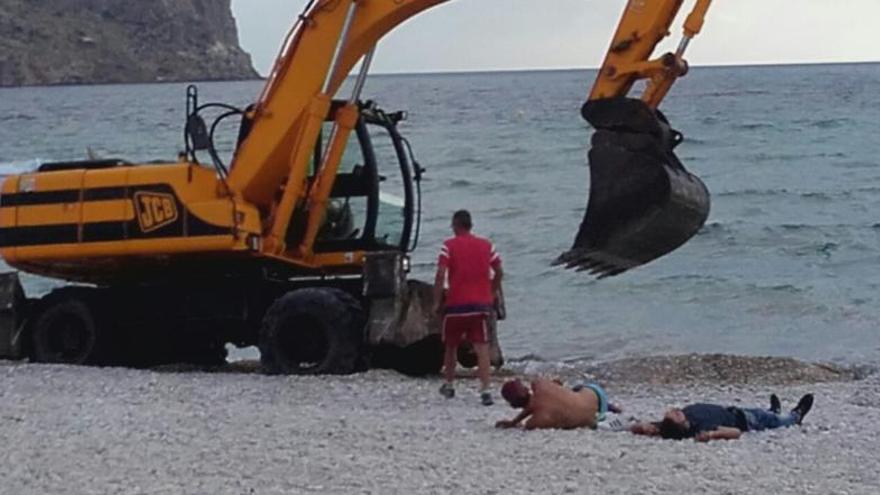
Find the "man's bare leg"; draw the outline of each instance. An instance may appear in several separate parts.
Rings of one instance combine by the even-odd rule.
[[[444,365],[444,376],[446,383],[451,385],[454,381],[456,365],[457,365],[457,347],[451,346],[445,346]]]
[[[457,361],[457,347],[453,346],[446,346],[445,348],[443,372],[445,380],[439,391],[445,398],[450,399],[454,397],[455,393],[453,383]]]
[[[478,366],[478,373],[481,384],[481,391],[488,391],[490,387],[490,362],[489,343],[479,343],[474,345],[474,349],[477,356]]]
[[[490,385],[490,360],[489,343],[482,343],[480,344],[474,344],[474,349],[477,356],[478,368],[478,373],[481,383],[481,401],[483,405],[489,406],[493,404],[493,400],[489,389]]]

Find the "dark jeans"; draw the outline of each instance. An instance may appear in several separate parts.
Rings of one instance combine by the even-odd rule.
[[[797,423],[798,417],[796,413],[782,414],[776,414],[766,410],[754,408],[741,409],[745,417],[747,426],[749,431],[759,431],[767,429],[772,429],[791,426]]]

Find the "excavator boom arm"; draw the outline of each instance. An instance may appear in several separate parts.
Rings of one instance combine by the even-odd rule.
[[[353,67],[385,35],[403,22],[432,7],[445,3],[450,0],[319,0],[314,2],[288,38],[254,114],[255,118],[249,139],[244,142],[235,159],[229,180],[230,186],[235,190],[241,191],[245,199],[261,207],[268,208],[279,185],[289,173],[291,143],[296,138],[296,125],[302,125],[311,101],[317,94],[334,95]],[[666,36],[684,0],[629,0],[608,53],[590,94],[590,99],[618,97],[627,94],[636,80],[655,76],[659,71],[671,75],[661,60],[643,68],[658,43]],[[685,30],[692,35],[698,31],[710,0],[699,0]],[[652,101],[653,108],[660,101]]]

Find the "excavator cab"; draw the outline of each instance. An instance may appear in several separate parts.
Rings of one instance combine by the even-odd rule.
[[[315,253],[346,251],[411,251],[415,244],[419,219],[418,202],[422,169],[415,160],[405,139],[398,130],[398,123],[406,118],[406,112],[387,113],[371,101],[359,103],[360,116],[343,157],[331,191],[326,214],[315,243]],[[345,102],[337,101],[333,106],[315,150],[309,181],[314,179],[314,172],[320,161],[335,111]],[[297,242],[297,229],[292,226],[288,231],[288,243]]]
[[[386,112],[371,100],[358,102],[358,118],[344,153],[329,196],[325,215],[315,239],[314,253],[396,251],[411,252],[417,243],[420,219],[420,181],[423,170],[414,157],[410,146],[398,129],[398,124],[407,117],[404,111]],[[198,164],[198,153],[207,152],[219,175],[227,176],[229,172],[214,144],[216,128],[224,118],[241,115],[237,141],[239,146],[247,139],[252,127],[251,107],[240,109],[219,103],[200,104],[197,87],[190,85],[187,89],[187,117],[184,129],[187,159]],[[347,102],[343,100],[334,100],[312,152],[307,179],[310,188],[315,181],[338,112]],[[306,233],[307,211],[298,211],[292,215],[286,231],[285,242],[291,246],[299,245]],[[224,111],[209,126],[204,122],[201,112],[212,108]]]

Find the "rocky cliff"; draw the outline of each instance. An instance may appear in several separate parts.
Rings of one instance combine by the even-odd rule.
[[[252,65],[250,56],[240,48],[230,0],[0,0],[0,86],[178,81],[248,79],[259,77]]]

